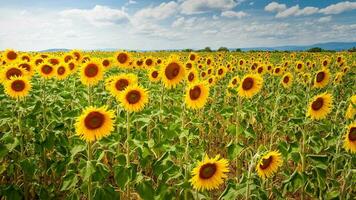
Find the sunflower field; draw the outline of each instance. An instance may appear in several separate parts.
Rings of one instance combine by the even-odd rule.
[[[348,52],[328,52],[318,53],[296,52],[132,52],[125,51],[103,52],[73,50],[69,52],[20,52],[10,49],[0,53],[0,200],[35,199],[136,199],[153,200],[182,199],[186,200],[203,199],[356,199],[356,81],[355,77],[356,54]]]

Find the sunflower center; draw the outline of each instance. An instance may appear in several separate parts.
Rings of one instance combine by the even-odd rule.
[[[356,127],[351,127],[350,132],[349,130],[349,135],[348,136],[349,140],[354,141],[356,141]]]
[[[242,60],[238,63],[241,65],[243,65],[243,61]]]
[[[85,75],[88,77],[94,77],[98,74],[99,70],[98,66],[92,63],[91,63],[87,65],[85,69]]]
[[[272,66],[268,66],[267,69],[270,70],[272,69]]]
[[[211,74],[212,70],[210,69],[208,69],[208,74]]]
[[[143,61],[137,61],[137,65],[140,66],[143,64]]]
[[[50,59],[49,61],[52,65],[56,65],[60,63],[59,62],[57,59]]]
[[[223,69],[219,69],[218,72],[219,75],[222,75],[223,73]]]
[[[285,83],[288,83],[289,81],[289,76],[285,76],[283,79],[284,84]]]
[[[318,110],[322,108],[324,103],[324,102],[323,98],[320,97],[318,98],[313,102],[311,106],[313,110],[317,111]]]
[[[232,82],[233,85],[236,85],[237,84],[237,80],[235,78]]]
[[[128,59],[128,55],[125,53],[120,53],[117,57],[118,62],[122,64],[124,64]]]
[[[58,68],[57,71],[58,75],[63,75],[65,72],[65,68],[62,66]]]
[[[30,65],[26,63],[23,63],[18,66],[21,67],[25,69],[26,71],[30,71],[31,69]]]
[[[171,63],[167,66],[165,70],[165,74],[167,78],[167,79],[171,80],[177,77],[180,71],[180,67],[179,64],[178,64],[174,62]]]
[[[318,83],[323,81],[325,77],[325,72],[319,72],[318,74],[317,72],[316,80]]]
[[[22,60],[26,60],[28,63],[30,60],[30,58],[28,56],[24,56],[23,55]]]
[[[281,72],[280,71],[280,68],[276,68],[275,71],[277,73]]]
[[[25,88],[25,82],[22,80],[16,80],[12,82],[11,86],[12,90],[16,91],[17,92],[23,91]]]
[[[64,60],[66,63],[70,61],[72,58],[70,55],[67,55],[64,59]]]
[[[194,79],[194,73],[190,72],[192,73],[189,73],[188,78],[189,81],[193,81]]]
[[[10,69],[6,72],[6,76],[8,80],[9,79],[14,76],[18,76],[18,77],[22,75],[22,74],[21,70],[20,70],[16,68],[12,68]]]
[[[258,67],[258,73],[262,73],[263,69],[261,66],[259,69]]]
[[[81,57],[79,52],[75,52],[73,53],[76,58],[76,61],[79,61],[80,57]]]
[[[249,77],[245,79],[244,80],[242,84],[242,88],[245,90],[249,90],[253,87],[254,83],[254,80],[251,78]]]
[[[52,67],[48,65],[44,65],[41,69],[41,71],[45,74],[50,74],[52,72],[53,68]]]
[[[37,59],[35,62],[36,65],[38,65],[44,61],[41,59]]]
[[[208,82],[211,83],[213,82],[213,78],[209,78]]]
[[[17,53],[13,52],[15,51],[11,51],[7,53],[7,58],[10,60],[15,60],[17,57]]]
[[[297,66],[298,69],[301,69],[302,67],[301,63],[300,65],[299,63]]]
[[[208,179],[212,177],[213,177],[217,170],[217,168],[216,164],[210,163],[206,163],[208,164],[203,165],[200,170],[199,173],[199,177],[202,179]]]
[[[191,56],[190,54],[190,60],[193,61],[194,61],[196,57],[193,53]]]
[[[209,58],[207,61],[208,66],[209,65],[211,64],[211,60]]]
[[[75,66],[75,64],[71,62],[71,63],[68,64],[68,65],[71,71],[72,70],[73,70]]]
[[[323,66],[327,66],[328,62],[327,61],[323,61]]]
[[[145,62],[147,66],[151,66],[153,62],[152,59],[147,59]]]
[[[99,128],[103,125],[105,116],[101,113],[96,111],[92,111],[94,112],[89,113],[86,117],[84,121],[86,128],[91,129],[91,130]]]
[[[129,103],[130,104],[135,104],[139,102],[141,98],[141,95],[139,91],[134,90],[127,93],[129,94],[126,95],[126,99]]]
[[[159,64],[161,64],[162,60],[161,62],[161,59],[158,59],[157,62]]]
[[[196,100],[200,97],[201,93],[201,88],[199,86],[195,86],[192,90],[191,88],[189,92],[190,97],[192,100]]]
[[[191,69],[192,68],[192,64],[191,63],[187,63],[186,66],[187,69]]]
[[[104,60],[102,63],[104,67],[105,65],[105,67],[109,66],[110,62],[108,60]]]
[[[204,73],[203,71],[201,75],[203,76],[201,77],[203,77],[207,76],[206,75],[205,71]]]
[[[152,73],[152,77],[155,78],[159,77],[158,76],[158,72],[157,71],[153,71]]]
[[[124,79],[119,79],[121,80],[118,80],[115,84],[116,89],[120,91],[123,91],[129,84],[128,80]]]
[[[261,165],[260,163],[260,168],[263,170],[269,167],[273,160],[273,157],[271,156],[270,155],[267,159],[263,158],[262,161]]]

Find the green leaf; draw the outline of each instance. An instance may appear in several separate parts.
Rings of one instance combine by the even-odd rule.
[[[85,169],[83,181],[87,181],[95,172],[96,171],[94,166],[92,162],[91,161],[87,161],[86,163],[86,167]]]
[[[154,199],[154,196],[155,192],[153,188],[152,187],[152,182],[149,180],[142,182],[137,185],[136,188],[137,191],[142,199],[146,200],[150,200]]]
[[[61,191],[67,190],[75,187],[78,182],[78,178],[76,174],[72,172],[69,173],[69,174],[64,177],[62,187],[61,186]]]
[[[114,169],[114,177],[117,184],[121,189],[124,189],[126,185],[129,181],[130,177],[130,173],[129,169],[126,168],[122,166],[116,166]]]
[[[109,200],[113,199],[118,200],[120,199],[119,193],[115,191],[115,189],[110,185],[106,185],[102,187],[101,186],[97,187],[96,188],[93,198],[93,199],[102,200]]]

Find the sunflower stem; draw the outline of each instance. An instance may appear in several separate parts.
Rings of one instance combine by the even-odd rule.
[[[88,181],[88,200],[92,200],[91,192],[92,190],[92,178],[90,174]],[[87,155],[88,153],[88,162],[91,162],[92,160],[92,146],[91,142],[86,143],[88,144]]]
[[[301,154],[302,168],[303,178],[303,182],[301,196],[301,200],[304,200],[305,190],[305,182],[304,180],[305,166],[306,168],[305,163],[305,150],[306,134],[305,127],[306,125],[304,123],[304,127],[302,131]],[[307,104],[306,108],[308,108],[309,101],[309,97],[310,87],[308,84],[306,90],[306,100]],[[304,122],[308,121],[307,120],[307,115],[305,115],[305,119]]]
[[[127,130],[126,147],[126,167],[129,168],[130,166],[130,151],[129,142],[131,138],[130,129],[130,113],[131,112],[127,111]],[[127,198],[130,199],[131,199],[130,194],[130,182],[128,182],[127,185]]]
[[[17,109],[18,113],[17,117],[18,131],[20,138],[21,157],[23,159],[25,159],[26,158],[24,144],[25,137],[22,133],[21,122],[20,103],[20,101],[18,98],[16,102],[18,108]],[[26,177],[25,171],[23,171],[23,176],[24,192],[24,196],[25,200],[28,200],[29,198],[28,185]]]

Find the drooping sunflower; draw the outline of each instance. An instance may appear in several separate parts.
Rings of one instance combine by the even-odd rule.
[[[223,158],[220,159],[220,155],[218,155],[214,158],[209,158],[206,154],[203,160],[204,161],[199,161],[197,167],[195,167],[192,171],[192,177],[189,181],[195,190],[201,191],[204,190],[211,190],[216,189],[221,185],[224,183],[225,179],[227,179],[227,174],[229,171],[229,161]]]
[[[16,61],[18,59],[19,55],[15,50],[11,49],[7,49],[4,53],[4,56],[3,56],[6,60],[8,63]]]
[[[196,82],[198,83],[191,84],[187,87],[185,97],[185,103],[189,109],[198,109],[202,108],[206,104],[209,94],[209,88],[205,82]]]
[[[82,61],[83,55],[81,51],[79,50],[73,49],[75,50],[73,50],[70,52],[73,56],[76,62],[79,63]]]
[[[70,69],[65,65],[60,65],[55,68],[56,72],[56,78],[59,80],[63,80],[68,77],[68,76],[70,73]]]
[[[95,85],[99,83],[99,81],[103,79],[103,70],[104,70],[101,64],[98,62],[94,60],[93,60],[83,64],[80,71],[80,78],[82,83],[87,86],[91,86]]]
[[[344,145],[343,145],[346,151],[350,151],[352,153],[356,153],[356,122],[354,122],[349,125],[346,133],[344,137]]]
[[[28,78],[22,76],[20,77],[15,76],[10,78],[12,79],[5,81],[4,85],[5,89],[5,93],[9,96],[13,98],[18,99],[23,98],[28,95],[30,90],[31,90],[31,84]]]
[[[335,85],[340,84],[342,81],[344,75],[343,72],[337,72],[335,75],[335,77],[333,83]]]
[[[150,81],[156,83],[154,82],[159,82],[160,80],[159,72],[160,72],[158,69],[152,68],[148,71],[148,76]]]
[[[41,76],[46,79],[48,79],[52,78],[55,74],[56,73],[54,67],[50,64],[47,62],[45,62],[39,65],[41,66],[38,67],[38,71]]]
[[[132,74],[119,74],[110,77],[107,79],[105,84],[106,86],[106,88],[114,97],[119,98],[121,92],[123,92],[129,85],[133,85],[137,84],[138,79],[136,75]]]
[[[148,92],[143,87],[136,85],[131,85],[127,87],[126,88],[119,96],[119,101],[126,111],[131,112],[138,112],[142,110],[148,102]]]
[[[263,79],[260,75],[256,74],[246,74],[241,81],[238,91],[238,95],[242,97],[249,98],[250,98],[258,93],[261,89],[263,85]]]
[[[293,75],[289,72],[284,75],[283,76],[280,82],[284,88],[290,88],[293,83]]]
[[[161,78],[166,88],[172,88],[176,87],[184,78],[185,76],[185,68],[176,56],[172,56],[168,61],[168,62],[161,67],[161,70],[160,75],[161,73]]]
[[[32,66],[30,62],[23,62],[19,64],[18,63],[18,67],[25,69],[28,75],[31,76],[34,74],[34,68]]]
[[[25,53],[26,54],[22,54],[20,57],[20,60],[23,62],[30,62],[31,60],[31,56],[29,54]]]
[[[256,166],[256,170],[259,176],[264,179],[272,176],[278,169],[278,168],[282,166],[283,162],[283,160],[281,154],[277,151],[271,151],[269,152],[263,156],[261,158],[257,164]]]
[[[326,117],[332,110],[332,103],[333,99],[331,94],[325,93],[324,93],[313,97],[313,98],[308,107],[307,116],[310,116],[312,120],[313,119],[318,120],[326,118]]]
[[[131,56],[130,53],[123,51],[119,51],[121,52],[116,53],[115,58],[117,62],[119,65],[119,67],[128,67],[131,60]]]
[[[317,72],[315,76],[314,83],[314,87],[317,88],[324,88],[329,82],[330,77],[330,73],[328,69],[327,68],[323,68],[323,69]]]
[[[103,137],[110,135],[111,133],[114,129],[114,112],[110,110],[109,109],[108,111],[106,106],[104,106],[99,108],[93,107],[89,107],[84,110],[81,115],[77,118],[75,126],[76,132],[81,138],[88,142],[93,142],[91,141],[99,140]]]

